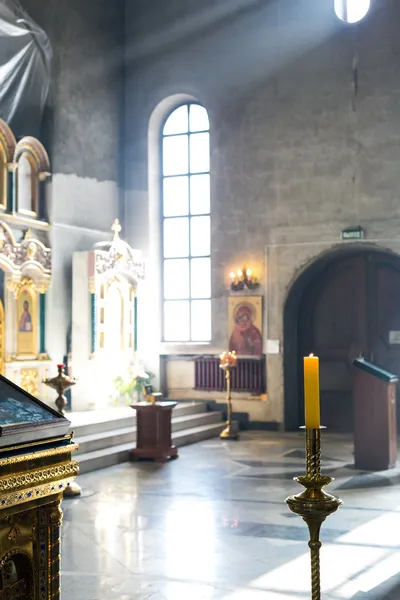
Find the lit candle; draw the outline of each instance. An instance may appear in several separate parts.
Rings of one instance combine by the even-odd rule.
[[[319,358],[311,354],[310,356],[304,358],[304,392],[305,414],[305,427],[311,429],[320,427],[320,400],[319,377]]]
[[[235,278],[235,273],[233,272],[231,272],[230,275],[229,275],[232,280],[236,279]]]

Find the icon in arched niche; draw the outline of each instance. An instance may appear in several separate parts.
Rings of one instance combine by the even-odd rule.
[[[26,292],[24,292],[25,298],[23,301],[23,309],[20,317],[19,326],[19,332],[32,332],[33,330],[32,318],[30,310],[29,299],[28,301],[29,294]]]
[[[22,286],[17,297],[17,337],[18,355],[32,356],[36,356],[37,352],[37,343],[36,345],[37,333],[36,329],[37,327],[36,319],[37,303],[37,292],[34,286],[28,284]]]

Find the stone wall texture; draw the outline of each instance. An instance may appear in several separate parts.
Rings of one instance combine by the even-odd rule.
[[[360,224],[366,232],[365,244],[398,250],[400,237],[400,211],[398,173],[400,158],[400,79],[398,75],[400,3],[395,0],[375,0],[366,19],[355,26],[344,25],[334,14],[333,0],[245,0],[209,0],[201,3],[179,0],[147,2],[127,3],[126,20],[125,157],[125,215],[129,241],[139,240],[155,266],[159,258],[159,243],[154,232],[158,229],[159,200],[150,181],[157,176],[157,166],[152,157],[156,153],[163,112],[157,110],[163,100],[176,94],[198,98],[210,112],[212,141],[212,181],[213,339],[208,352],[224,350],[227,340],[228,272],[245,264],[260,275],[265,303],[264,339],[279,339],[281,354],[268,356],[268,401],[265,405],[264,419],[283,422],[283,305],[295,276],[322,253],[341,245],[341,229]],[[204,348],[171,347],[158,344],[161,329],[154,327],[151,347],[164,352],[205,352]],[[152,296],[159,297],[160,287],[156,276],[151,287]]]
[[[47,304],[49,329],[46,349],[58,363],[65,353],[67,336],[71,322],[72,282],[72,255],[74,251],[89,250],[94,243],[109,238],[112,222],[120,213],[121,146],[123,87],[124,3],[120,0],[67,0],[23,0],[23,6],[30,16],[48,33],[53,49],[52,87],[45,114],[42,140],[49,152],[53,176],[48,188],[49,213],[52,225],[50,240],[53,252],[53,276]]]

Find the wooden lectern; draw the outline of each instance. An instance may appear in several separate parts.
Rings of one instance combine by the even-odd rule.
[[[391,469],[396,465],[397,455],[396,397],[396,385],[398,381],[398,376],[386,371],[362,358],[352,361],[355,368],[353,395],[354,411],[354,451],[355,469],[376,471]]]
[[[131,451],[131,459],[152,459],[162,461],[172,458],[178,458],[178,453],[177,448],[172,445],[171,434],[172,426],[171,428],[172,411],[178,402],[166,401],[162,401],[156,403],[140,402],[131,406],[136,410],[137,416],[136,423],[137,429],[136,438],[136,448]]]

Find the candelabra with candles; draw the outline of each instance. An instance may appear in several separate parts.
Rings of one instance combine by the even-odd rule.
[[[325,519],[336,511],[342,503],[340,499],[326,492],[322,489],[334,480],[330,477],[321,475],[321,438],[320,411],[319,382],[319,358],[312,355],[304,359],[304,390],[305,412],[306,452],[306,474],[294,479],[306,489],[302,493],[286,498],[286,502],[291,511],[302,517],[308,526],[310,537],[308,544],[310,549],[311,569],[311,600],[321,600],[320,579],[320,554],[321,542],[319,538],[321,526]]]
[[[239,269],[235,272],[231,272],[230,275],[231,284],[230,284],[232,291],[240,291],[246,288],[251,290],[257,289],[260,285],[258,281],[254,276],[251,269],[243,267],[243,269]]]
[[[232,428],[232,414],[231,391],[231,369],[237,366],[237,356],[235,352],[225,352],[220,355],[220,368],[225,372],[226,389],[227,411],[227,417],[226,428],[220,433],[220,438],[225,439],[238,439],[239,436],[238,431]]]

